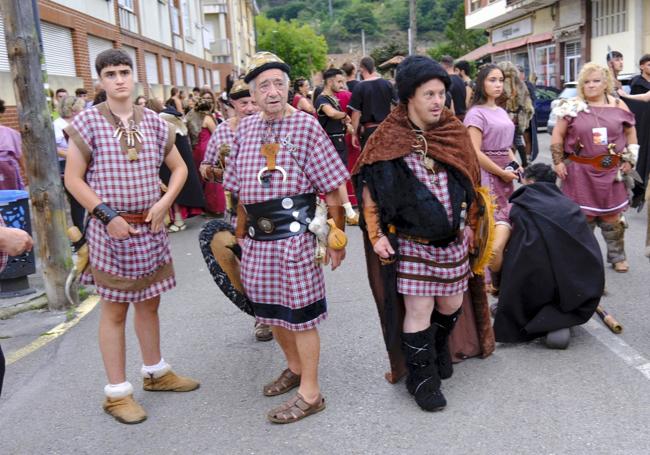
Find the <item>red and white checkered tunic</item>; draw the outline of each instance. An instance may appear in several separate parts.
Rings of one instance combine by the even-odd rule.
[[[78,133],[77,137],[70,135],[79,147],[91,151],[90,161],[87,168],[86,181],[104,203],[118,211],[141,213],[151,208],[161,197],[159,170],[164,159],[166,147],[173,143],[173,129],[153,111],[144,108],[139,128],[143,136],[142,148],[136,161],[129,161],[118,140],[113,137],[114,129],[101,105],[84,110],[72,120],[71,127]],[[85,234],[89,247],[89,260],[91,271],[103,272],[113,277],[141,280],[151,276],[164,266],[171,267],[172,260],[168,236],[164,229],[154,234],[145,223],[133,225],[140,233],[122,241],[111,238],[102,222],[92,217]],[[176,286],[174,273],[139,290],[125,290],[106,287],[96,282],[90,272],[82,274],[81,282],[85,284],[96,284],[98,294],[105,300],[120,302],[137,302],[150,299]]]
[[[236,132],[233,147],[227,162],[224,185],[227,190],[238,193],[242,204],[252,204],[283,197],[308,193],[328,193],[342,185],[349,177],[348,171],[340,159],[330,140],[314,117],[301,111],[296,111],[291,115],[276,123],[274,130],[275,140],[282,144],[275,163],[287,172],[287,180],[283,183],[280,172],[272,172],[269,187],[265,188],[258,182],[257,174],[266,164],[266,159],[260,152],[264,140],[267,136],[268,128],[260,114],[242,119]],[[276,317],[257,317],[260,322],[280,326],[295,331],[312,329],[326,317],[324,276],[321,267],[314,263],[315,249],[315,236],[309,232],[278,241],[256,241],[246,237],[241,265],[241,278],[249,299],[258,305],[270,305]]]
[[[5,252],[0,251],[0,272],[1,274],[4,270],[7,264],[8,260],[8,254]],[[0,227],[4,227],[5,225],[3,220],[1,216],[0,217]]]
[[[413,262],[398,259],[398,274],[407,274],[433,278],[451,282],[439,282],[397,277],[397,284],[398,292],[404,295],[425,296],[452,296],[465,292],[468,287],[468,281],[470,270],[468,256],[468,248],[467,235],[462,242],[454,242],[447,246],[439,248],[414,242],[409,240],[398,238],[399,256],[416,257],[431,263]],[[453,215],[447,186],[448,182],[447,172],[443,169],[435,174],[435,184],[432,180],[432,175],[420,163],[420,155],[412,153],[403,158],[414,174],[436,197],[445,207],[450,223]],[[459,263],[459,265],[443,267],[441,265]],[[431,265],[435,262],[440,265]]]
[[[219,149],[222,144],[227,144],[232,147],[235,134],[227,120],[218,125],[218,126],[212,135],[208,143],[202,164],[215,164],[219,155]]]

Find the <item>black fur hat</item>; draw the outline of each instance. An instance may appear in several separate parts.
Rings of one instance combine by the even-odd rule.
[[[428,57],[416,55],[407,57],[397,66],[395,79],[399,98],[402,103],[406,104],[409,98],[413,96],[417,88],[424,83],[432,79],[439,79],[448,91],[450,84],[450,78],[447,72],[439,63]]]

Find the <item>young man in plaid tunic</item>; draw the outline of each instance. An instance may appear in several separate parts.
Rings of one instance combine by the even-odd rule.
[[[169,243],[163,221],[186,179],[187,169],[174,144],[174,130],[154,112],[133,104],[133,62],[123,50],[113,49],[101,53],[96,60],[96,70],[107,95],[107,101],[84,111],[65,130],[70,139],[65,177],[66,188],[92,215],[85,233],[89,247],[89,272],[82,276],[82,283],[94,284],[102,300],[102,309],[99,332],[100,347],[109,383],[105,388],[104,410],[122,423],[138,423],[146,419],[146,413],[133,398],[133,386],[126,380],[124,327],[129,304],[133,303],[135,311],[134,321],[143,359],[142,373],[144,380],[143,389],[150,391],[190,391],[200,387],[198,382],[175,374],[161,356],[158,311],[161,294],[176,286]],[[168,191],[161,198],[159,170],[163,161],[171,171]]]
[[[473,238],[471,209],[476,214],[475,189],[478,185],[478,163],[465,128],[444,106],[445,97],[450,81],[445,69],[428,57],[414,56],[404,60],[397,68],[396,80],[401,104],[384,121],[369,139],[354,171],[359,198],[363,206],[363,221],[371,247],[367,252],[369,265],[376,257],[386,266],[394,262],[391,280],[395,280],[398,297],[392,305],[403,305],[403,309],[386,310],[389,299],[378,303],[385,332],[402,322],[394,331],[401,331],[402,346],[408,372],[407,388],[423,411],[436,411],[446,407],[446,400],[440,389],[442,380],[451,376],[452,368],[448,339],[459,315],[470,276],[469,250]],[[386,289],[391,288],[395,283],[386,283]],[[481,301],[485,311],[487,301]],[[392,272],[381,273],[384,278]]]
[[[33,243],[31,236],[26,232],[20,229],[6,227],[0,215],[0,273],[2,273],[6,267],[9,256],[17,256],[32,249]],[[0,395],[1,395],[5,370],[5,358],[0,345]]]
[[[323,271],[315,261],[316,244],[314,235],[307,230],[315,207],[316,194],[324,194],[337,226],[342,229],[345,224],[338,188],[346,181],[349,175],[331,142],[314,117],[297,110],[287,104],[289,66],[269,52],[260,52],[254,56],[245,79],[261,113],[241,119],[227,163],[224,184],[226,189],[239,195],[240,211],[237,233],[242,249],[241,276],[246,293],[253,304],[257,320],[272,326],[273,333],[287,360],[287,367],[278,378],[264,387],[263,392],[266,396],[280,395],[298,386],[298,393],[284,404],[270,411],[267,418],[276,423],[290,423],[324,409],[325,403],[320,391],[318,376],[320,344],[317,326],[327,315]],[[334,270],[344,258],[345,251],[328,248],[327,254]]]

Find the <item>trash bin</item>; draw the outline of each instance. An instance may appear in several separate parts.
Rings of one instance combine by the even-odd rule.
[[[35,292],[35,289],[30,288],[27,276],[35,273],[35,259],[33,250],[18,256],[9,257],[6,268],[0,275],[0,298],[10,298],[28,294]],[[29,204],[29,195],[26,191],[16,190],[0,190],[0,213],[6,226],[21,229],[32,235]]]

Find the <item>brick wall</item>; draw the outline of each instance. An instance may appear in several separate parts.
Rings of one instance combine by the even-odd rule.
[[[18,130],[19,128],[18,116],[17,113],[16,106],[7,106],[4,114],[0,115],[0,124]]]

